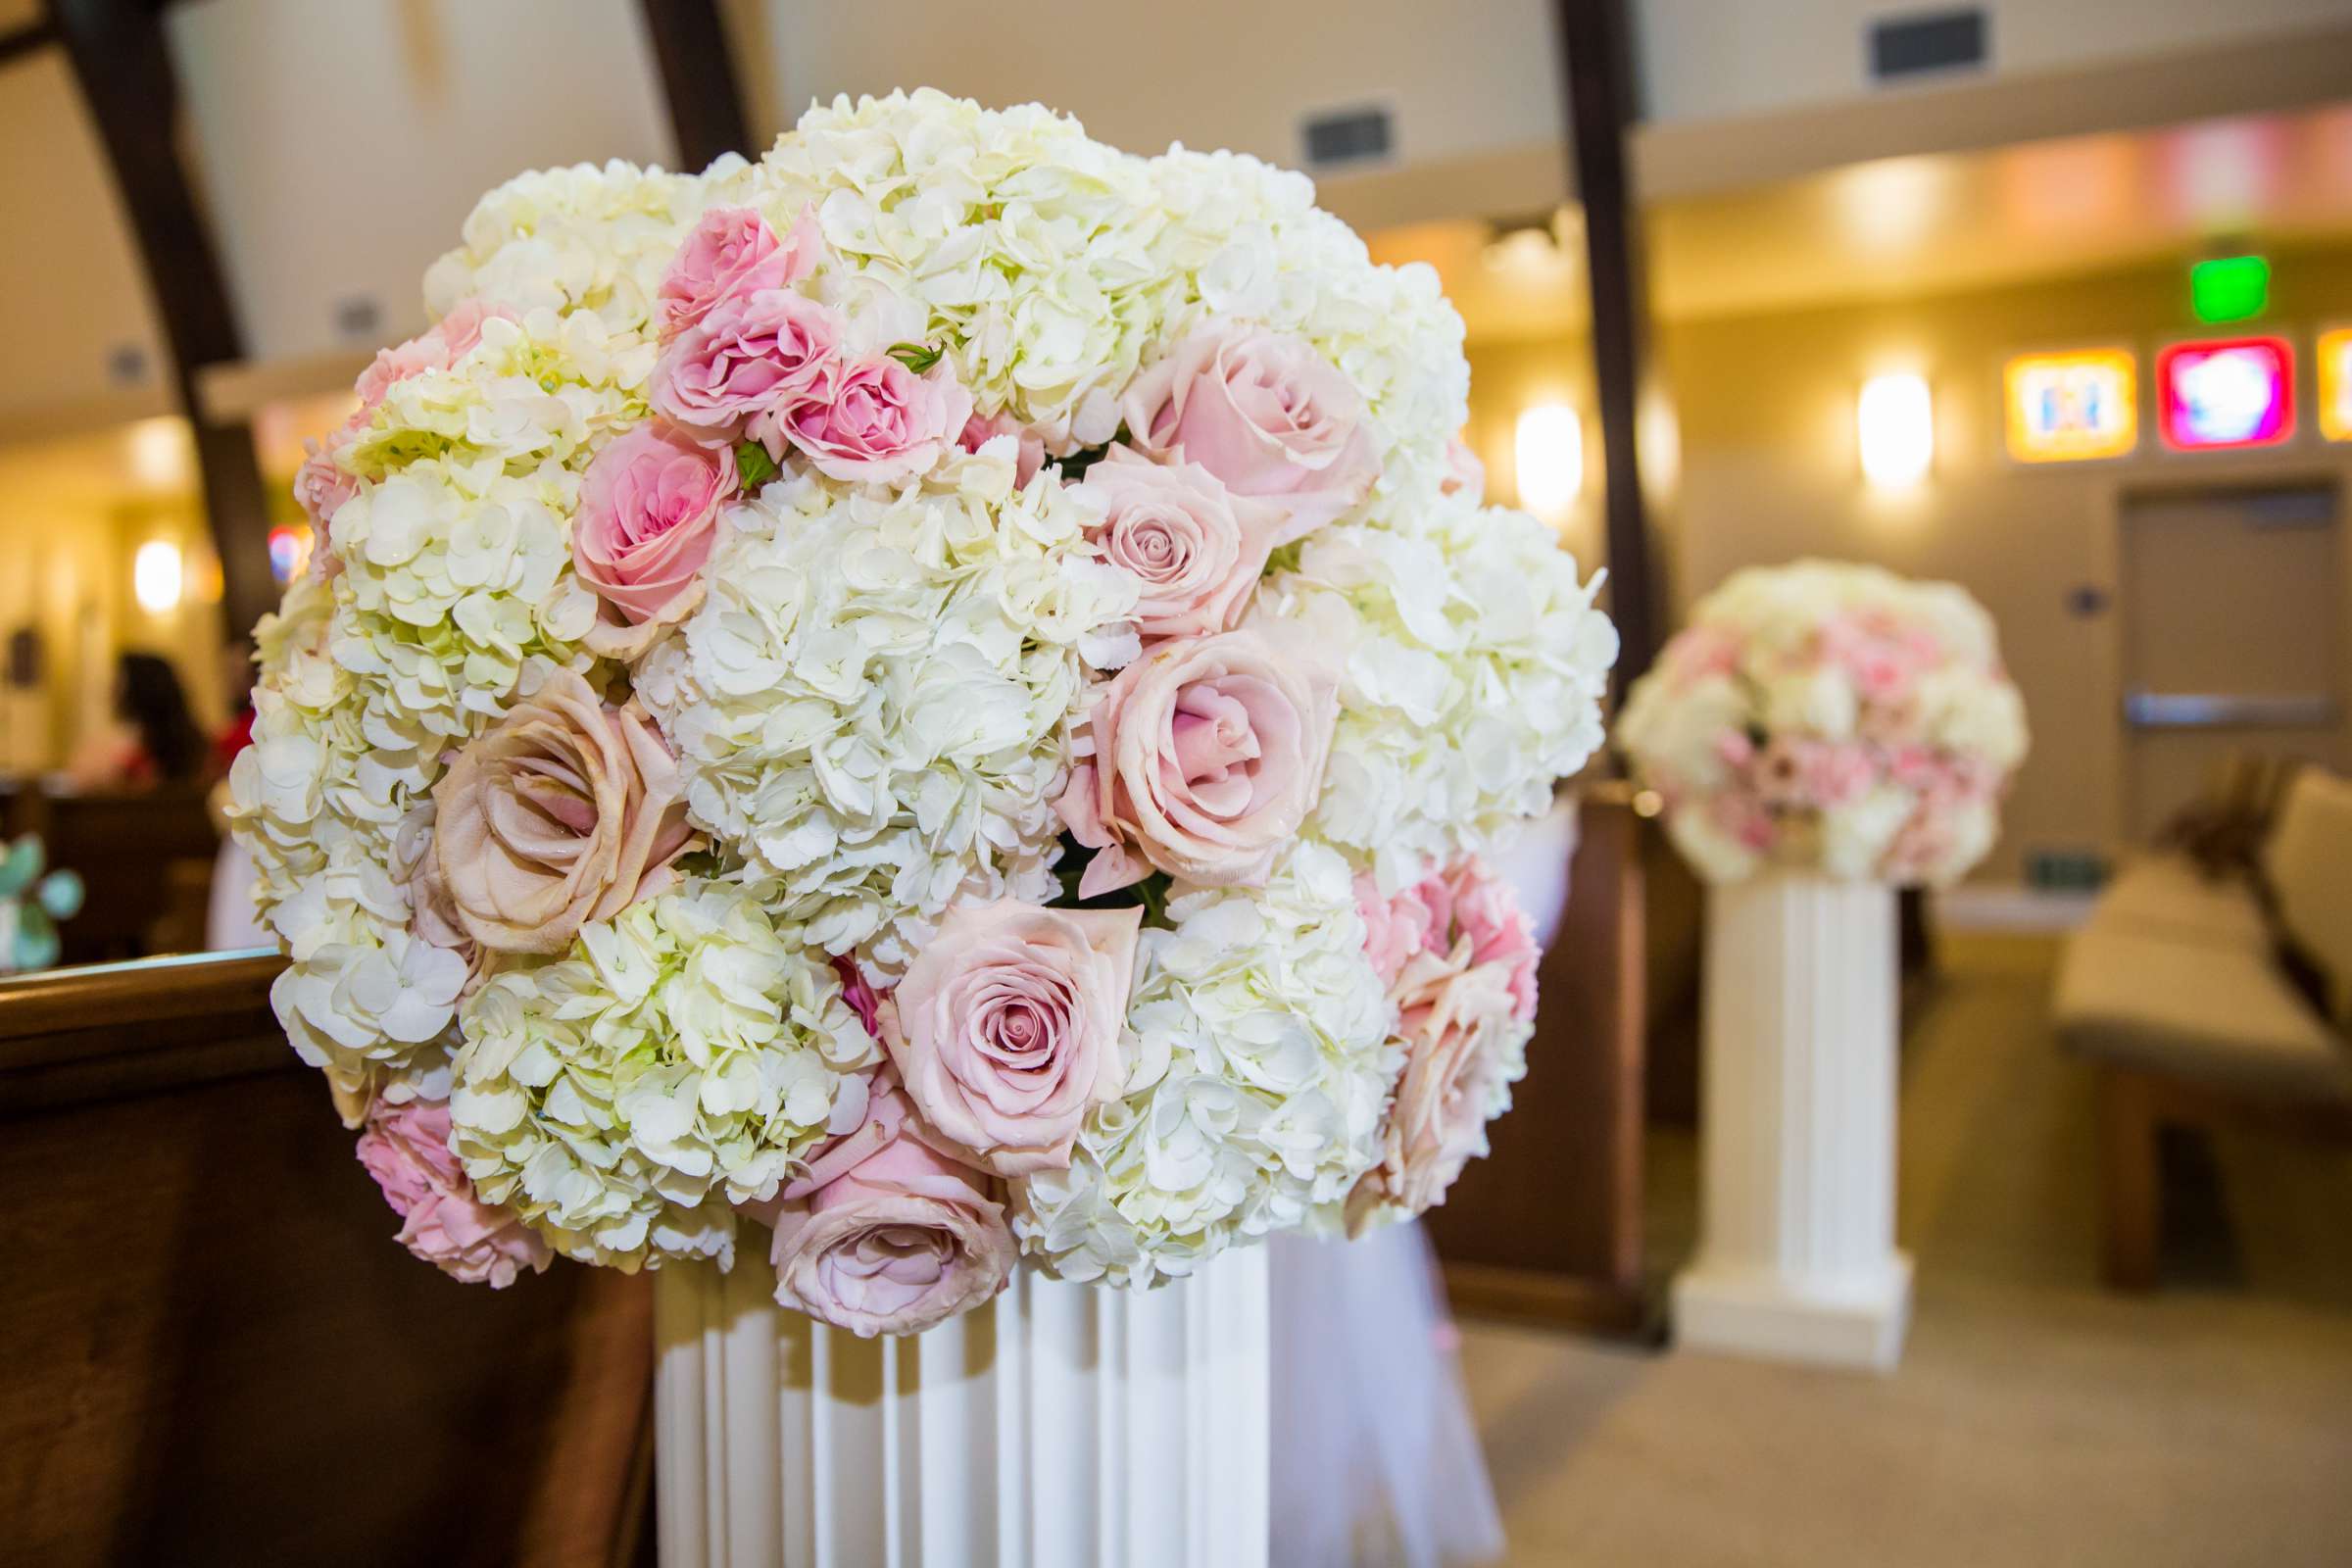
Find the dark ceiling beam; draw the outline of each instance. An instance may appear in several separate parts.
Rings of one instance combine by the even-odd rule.
[[[19,27],[0,34],[0,68],[60,41],[56,29],[44,22]]]
[[[213,238],[178,152],[179,97],[160,8],[144,0],[51,0],[50,15],[108,158],[145,272],[153,305],[172,357],[175,391],[195,433],[203,499],[223,574],[223,612],[230,635],[241,635],[278,599],[268,558],[269,502],[249,425],[207,421],[195,382],[205,367],[241,360],[242,342]]]
[[[654,51],[676,142],[679,169],[695,172],[728,150],[752,156],[751,133],[717,0],[641,0],[641,11]]]
[[[1628,139],[1639,113],[1629,0],[1557,0],[1556,11],[1570,143],[1586,235],[1592,346],[1603,460],[1601,477],[1610,612],[1622,644],[1612,682],[1618,693],[1649,665],[1657,650],[1662,618],[1661,582],[1642,481],[1638,421],[1646,369],[1647,313],[1640,214],[1629,180]]]

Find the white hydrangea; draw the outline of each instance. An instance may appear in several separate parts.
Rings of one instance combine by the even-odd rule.
[[[860,950],[883,974],[901,970],[952,901],[1050,897],[1060,825],[1051,807],[1065,777],[1066,727],[1082,693],[1084,664],[1133,612],[1132,580],[1098,564],[1082,540],[1092,499],[1046,473],[1016,491],[1010,441],[944,463],[921,487],[891,496],[805,479],[777,483],[723,516],[705,605],[641,663],[637,691],[661,720],[687,770],[693,818],[775,882],[778,916],[827,953]]]
[[[1394,268],[1372,264],[1363,241],[1345,222],[1313,206],[1314,189],[1305,176],[1231,152],[1199,153],[1178,147],[1151,164],[1166,224],[1153,245],[1159,264],[1189,276],[1188,302],[1167,329],[1172,337],[1206,317],[1251,320],[1305,337],[1347,375],[1365,399],[1382,474],[1361,514],[1377,519],[1410,519],[1436,500],[1446,470],[1447,443],[1466,421],[1469,381],[1462,320],[1444,296],[1437,272],[1422,263]]]
[[[1556,779],[1580,768],[1601,741],[1599,703],[1616,650],[1615,628],[1592,605],[1599,578],[1585,580],[1553,531],[1533,517],[1454,497],[1439,502],[1414,530],[1339,523],[1310,536],[1299,549],[1296,570],[1273,577],[1261,591],[1257,612],[1300,620],[1325,647],[1345,651],[1342,706],[1324,791],[1308,829],[1375,871],[1385,892],[1407,885],[1434,863],[1483,850],[1512,821],[1544,809]]]
[[[673,1257],[712,1257],[731,1264],[734,1216],[729,1204],[772,1200],[795,1162],[826,1132],[853,1128],[865,1111],[863,1072],[879,1063],[881,1050],[847,1004],[832,968],[783,937],[765,911],[763,890],[754,885],[693,880],[582,929],[567,957],[496,975],[465,1004],[451,1099],[453,1145],[483,1201],[509,1206],[566,1255],[631,1270]]]
[[[1119,425],[1117,395],[1138,370],[1181,298],[1185,282],[1152,258],[1152,188],[1143,162],[1086,138],[1078,122],[1032,104],[997,113],[927,89],[815,107],[766,154],[751,182],[772,223],[812,206],[834,256],[874,284],[917,303],[983,416],[1002,414],[1037,430],[1056,452],[1103,443]]]
[[[1399,1060],[1389,1041],[1393,1013],[1367,956],[1348,867],[1336,852],[1302,843],[1263,889],[1203,889],[1170,904],[1171,927],[1144,931],[1123,1047],[1131,1065],[1123,1097],[1091,1112],[1067,1172],[1042,1172],[1013,1184],[1017,1234],[1028,1254],[1060,1278],[1139,1286],[1185,1273],[1213,1253],[1305,1222],[1317,1207],[1341,1200],[1375,1157],[1379,1115]]]
[[[538,310],[592,313],[615,336],[643,331],[661,280],[687,231],[707,205],[706,183],[733,178],[743,166],[730,155],[703,176],[674,174],[614,161],[600,168],[586,164],[520,174],[483,196],[464,224],[462,245],[437,261],[425,277],[426,304],[437,318],[468,297],[523,315]]]

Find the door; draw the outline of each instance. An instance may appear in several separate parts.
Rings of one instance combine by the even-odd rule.
[[[2159,493],[2126,498],[2123,513],[2125,793],[2124,821],[2134,842],[2145,842],[2201,789],[2221,762],[2241,750],[2342,765],[2346,759],[2340,625],[2345,590],[2333,487],[2319,485]]]

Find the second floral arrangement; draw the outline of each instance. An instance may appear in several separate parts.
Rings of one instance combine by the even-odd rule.
[[[233,819],[290,963],[273,996],[295,1050],[324,1073],[413,1250],[459,1277],[502,1285],[562,1255],[627,1270],[766,1250],[782,1300],[856,1333],[912,1332],[991,1298],[1015,1266],[1139,1287],[1287,1227],[1367,1225],[1438,1201],[1520,1075],[1536,998],[1529,922],[1477,855],[1593,752],[1614,634],[1548,527],[1488,506],[1452,436],[1466,416],[1461,326],[1426,270],[1378,268],[1299,177],[1231,155],[1116,153],[1038,108],[996,114],[926,92],[815,109],[758,164],[725,158],[698,176],[586,166],[525,175],[487,195],[426,283],[438,323],[362,376],[359,408],[297,480],[320,536],[315,566],[263,625],[255,743],[236,763]]]

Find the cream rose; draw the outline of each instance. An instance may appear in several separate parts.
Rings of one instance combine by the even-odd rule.
[[[1153,457],[1200,464],[1237,495],[1264,498],[1285,507],[1288,515],[1273,544],[1289,543],[1335,519],[1363,499],[1381,471],[1361,397],[1350,380],[1302,338],[1226,323],[1197,329],[1135,379],[1122,400],[1125,421],[1133,444]]]
[[[900,1091],[881,1081],[874,1087],[864,1126],[818,1156],[806,1176],[786,1188],[771,1217],[777,1302],[862,1337],[914,1334],[991,1298],[1005,1285],[1016,1248],[994,1181],[927,1145]]]
[[[483,948],[514,953],[560,954],[586,921],[609,917],[664,883],[669,863],[689,846],[682,776],[672,757],[641,710],[609,708],[576,672],[561,671],[462,752],[435,788],[435,847],[441,877],[460,923]]]
[[[1004,901],[951,909],[934,939],[911,962],[882,1014],[883,1037],[907,1094],[934,1131],[969,1152],[974,1162],[1004,1177],[1068,1167],[1072,1141],[1090,1107],[1117,1097],[1125,1075],[1119,1048],[1142,916],[1142,909],[1061,910]]]
[[[1056,808],[1078,842],[1098,851],[1081,879],[1080,896],[1090,898],[1144,879],[1153,866],[1182,880],[1208,886],[1260,885],[1318,797],[1338,710],[1337,677],[1305,649],[1247,626],[1235,632],[1160,644],[1127,666],[1098,697],[1072,749],[1082,760]]]
[[[1208,470],[1190,462],[1156,466],[1122,448],[1115,448],[1090,470],[1079,488],[1104,506],[1103,522],[1089,533],[1108,564],[1128,573],[1139,586],[1136,629],[1147,639],[1226,631],[1238,620],[1261,575],[1287,514],[1273,504],[1235,496]]]

